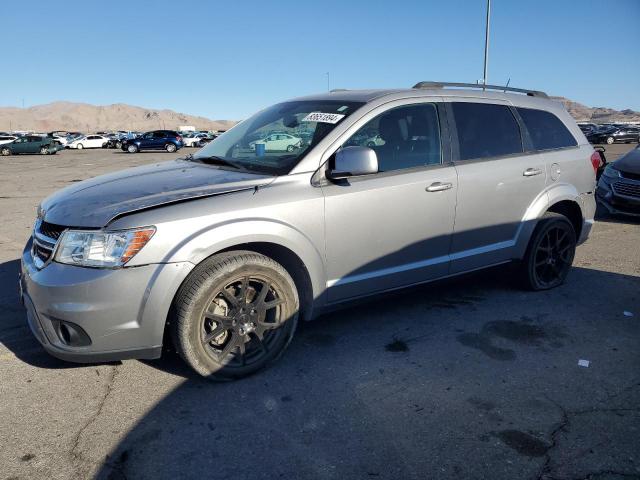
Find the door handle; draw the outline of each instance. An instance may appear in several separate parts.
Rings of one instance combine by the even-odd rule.
[[[454,184],[450,183],[435,182],[430,185],[430,186],[426,187],[426,191],[429,192],[437,192],[447,190],[452,188]]]
[[[542,174],[542,169],[534,168],[527,168],[523,173],[524,176],[533,176]]]

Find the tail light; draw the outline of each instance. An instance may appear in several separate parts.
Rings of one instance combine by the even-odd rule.
[[[182,136],[178,135],[177,134],[177,139],[178,141],[182,141]]]
[[[590,158],[594,171],[594,173],[597,173],[598,169],[602,166],[602,160],[600,154],[596,151],[594,151],[591,156]]]

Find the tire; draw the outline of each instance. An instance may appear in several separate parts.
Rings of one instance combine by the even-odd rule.
[[[607,137],[606,142],[609,145],[613,144],[615,140],[613,137]]]
[[[536,291],[552,289],[560,285],[566,280],[574,258],[577,240],[574,228],[570,221],[563,215],[551,212],[547,212],[539,222],[531,238],[521,265],[521,276],[524,286],[528,289]]]
[[[367,145],[368,148],[374,148],[376,146],[374,142],[368,142]]]
[[[47,147],[41,147],[40,150],[40,154],[43,155],[48,155],[49,153],[49,151]]]
[[[177,149],[176,145],[172,143],[169,143],[165,145],[165,150],[170,153],[174,153]]]
[[[127,146],[127,152],[130,153],[136,153],[138,152],[138,148],[137,145],[133,144],[131,144]]]
[[[83,144],[79,143],[76,148],[80,150],[82,150],[84,148]]]
[[[11,151],[9,148],[1,148],[0,150],[0,154],[3,156],[7,156],[11,155],[12,152]]]
[[[212,256],[196,267],[183,284],[175,297],[169,322],[174,345],[180,356],[199,374],[213,380],[233,380],[255,373],[279,358],[291,341],[297,325],[299,304],[297,290],[291,277],[281,265],[266,256],[248,251],[235,251]],[[268,286],[263,298],[262,288]]]

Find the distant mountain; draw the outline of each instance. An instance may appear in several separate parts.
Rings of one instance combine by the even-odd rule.
[[[0,107],[0,130],[30,130],[43,132],[57,130],[80,131],[87,132],[115,130],[125,130],[144,131],[156,129],[175,129],[182,125],[190,125],[201,130],[226,130],[237,122],[226,120],[213,120],[203,117],[184,114],[165,109],[161,110],[151,109],[123,104],[118,104],[99,106],[82,103],[64,102],[53,103],[33,106],[25,109],[12,107]]]
[[[50,104],[38,105],[23,109],[14,107],[0,107],[0,130],[29,130],[43,132],[57,130],[92,132],[106,130],[125,130],[144,131],[156,129],[176,129],[182,125],[190,125],[199,130],[226,130],[238,122],[227,120],[213,120],[203,117],[185,114],[166,109],[160,110],[121,104],[99,106],[82,103],[64,102],[55,102]],[[627,109],[621,111],[602,107],[589,107],[562,97],[550,97],[563,103],[571,115],[578,121],[599,123],[616,122],[640,122],[640,112]]]
[[[636,122],[640,123],[640,112],[628,109],[620,111],[608,108],[600,107],[588,107],[582,104],[575,102],[563,97],[550,97],[556,100],[561,101],[570,114],[579,122],[605,123],[626,122]]]

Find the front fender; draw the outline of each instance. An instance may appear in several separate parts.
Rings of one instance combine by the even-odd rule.
[[[186,261],[197,264],[219,251],[235,247],[242,249],[244,244],[256,242],[272,243],[289,249],[299,257],[306,267],[311,280],[314,299],[319,299],[324,292],[326,283],[326,275],[322,254],[310,238],[302,232],[290,225],[279,221],[254,218],[233,220],[205,228],[187,237],[170,251],[163,262],[181,262]]]

